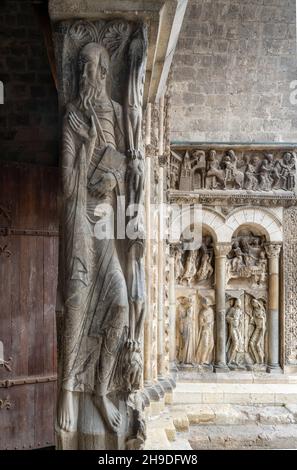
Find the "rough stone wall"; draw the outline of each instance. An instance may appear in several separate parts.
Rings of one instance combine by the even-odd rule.
[[[51,74],[42,33],[36,16],[33,10],[31,2],[24,0],[1,0],[0,31],[0,79],[4,85],[4,104],[0,104],[0,130],[1,160],[20,161],[54,165],[58,163],[58,112],[57,95]]]
[[[295,0],[189,0],[188,6],[174,60],[171,130],[173,141],[273,142],[271,141],[296,142],[297,132],[297,105],[290,104],[290,83],[297,78],[296,57],[296,29]]]

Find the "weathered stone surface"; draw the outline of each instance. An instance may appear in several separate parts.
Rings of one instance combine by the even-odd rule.
[[[295,1],[291,0],[277,3],[273,0],[248,2],[241,0],[235,2],[221,1],[193,0],[189,2],[174,60],[173,88],[172,137],[174,141],[253,141],[263,142],[276,141],[295,142],[295,105],[290,103],[290,82],[296,79],[295,46],[296,36],[295,13]]]
[[[297,425],[293,424],[289,424],[285,425],[281,424],[276,427],[267,425],[245,425],[241,426],[204,426],[197,427],[191,431],[189,438],[189,442],[193,449],[282,449],[297,449]]]

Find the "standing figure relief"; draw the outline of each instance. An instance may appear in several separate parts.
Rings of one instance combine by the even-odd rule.
[[[141,211],[137,211],[137,223],[130,225],[137,237],[118,240],[115,232],[114,215],[128,213],[128,220],[132,219],[126,209],[129,204],[141,204],[143,199],[144,171],[142,145],[140,132],[142,115],[142,92],[146,45],[145,30],[139,25],[127,43],[129,71],[127,81],[127,100],[122,105],[111,98],[110,83],[112,79],[111,58],[108,50],[100,41],[89,42],[80,49],[78,55],[78,84],[76,97],[67,104],[63,122],[61,173],[62,179],[62,206],[61,223],[62,229],[59,277],[59,301],[63,315],[60,362],[61,375],[57,422],[60,429],[66,432],[77,431],[79,400],[84,394],[88,393],[108,432],[116,433],[125,428],[125,418],[117,405],[122,396],[128,404],[128,395],[140,388],[142,361],[140,346],[144,316],[144,278],[143,259],[144,229],[140,215]]]

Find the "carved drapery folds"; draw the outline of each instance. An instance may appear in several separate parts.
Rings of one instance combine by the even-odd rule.
[[[59,334],[62,339],[60,359],[60,388],[57,421],[57,435],[59,448],[141,448],[146,437],[141,401],[137,392],[141,385],[142,367],[141,343],[144,315],[145,286],[143,261],[144,223],[137,205],[142,204],[144,187],[144,156],[142,140],[142,99],[147,42],[145,26],[124,20],[91,22],[78,20],[55,23],[55,32],[62,111],[64,116],[63,125],[61,168],[62,186],[61,240],[58,315],[63,318],[62,329]],[[126,213],[132,237],[124,230],[124,236],[117,237],[114,214],[121,215]]]
[[[296,186],[296,156],[295,151],[285,151],[270,149],[260,150],[242,149],[220,149],[204,148],[198,148],[181,150],[173,148],[171,152],[170,185],[171,189],[183,191],[208,190],[240,190],[265,192],[269,191],[288,192],[295,192]]]

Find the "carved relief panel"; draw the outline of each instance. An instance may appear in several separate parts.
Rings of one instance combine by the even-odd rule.
[[[230,369],[260,369],[265,365],[266,353],[266,325],[267,321],[266,304],[266,299],[261,298],[257,298],[243,291],[236,297],[227,296],[226,310],[227,346],[226,344],[227,362]]]
[[[266,289],[267,287],[268,269],[268,262],[265,247],[265,236],[260,235],[256,235],[248,229],[242,229],[233,237],[232,244],[232,248],[227,257],[226,270],[226,276],[227,288],[237,288]]]
[[[210,288],[213,284],[214,278],[214,259],[213,242],[211,236],[205,233],[202,238],[202,243],[199,249],[195,250],[185,250],[183,242],[181,242],[174,247],[175,251],[175,262],[176,282],[178,285],[189,286],[201,286]]]
[[[295,192],[296,186],[296,155],[295,150],[286,150],[265,148],[265,149],[236,148],[236,150],[224,148],[202,148],[186,149],[173,148],[171,151],[170,184],[171,189],[187,192],[199,190],[232,190],[261,191]]]
[[[212,365],[214,357],[214,329],[215,319],[214,292],[210,290],[199,291],[192,289],[187,289],[183,291],[180,288],[177,293],[176,312],[176,327],[177,361],[180,368],[190,367],[195,367],[202,370],[207,369],[212,369]]]

